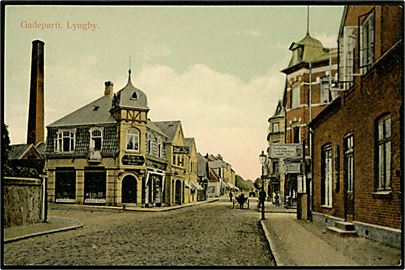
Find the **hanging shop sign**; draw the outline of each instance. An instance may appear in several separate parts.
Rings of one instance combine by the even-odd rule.
[[[145,162],[145,158],[143,156],[131,155],[124,155],[122,158],[122,164],[127,165],[143,165]]]
[[[270,145],[270,158],[285,158],[298,159],[302,158],[303,152],[303,145],[301,144],[278,144],[274,143]]]
[[[189,154],[189,147],[187,146],[173,146],[173,154]]]

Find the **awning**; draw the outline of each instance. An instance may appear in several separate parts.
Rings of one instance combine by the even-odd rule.
[[[186,188],[194,189],[196,188],[192,188],[194,187],[189,184],[190,183],[184,182],[184,184]]]
[[[227,182],[222,182],[222,187],[228,188],[232,188],[231,187]]]
[[[189,182],[193,185],[194,185],[197,190],[204,190],[204,188],[196,182]]]

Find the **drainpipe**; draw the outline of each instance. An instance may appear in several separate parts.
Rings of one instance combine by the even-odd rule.
[[[42,222],[47,223],[48,214],[47,213],[48,209],[47,196],[47,178],[45,175],[41,175],[42,181],[43,198],[42,211]]]

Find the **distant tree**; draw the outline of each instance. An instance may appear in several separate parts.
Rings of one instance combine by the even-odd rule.
[[[254,187],[257,189],[261,189],[261,184],[262,186],[261,179],[262,178],[257,178],[254,182]]]
[[[246,180],[241,177],[242,176],[236,175],[235,178],[235,185],[242,191],[250,191],[254,189],[253,182],[250,180]]]

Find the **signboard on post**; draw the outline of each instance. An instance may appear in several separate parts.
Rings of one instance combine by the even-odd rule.
[[[284,158],[297,159],[301,159],[303,154],[303,145],[301,144],[296,143],[292,144],[286,144],[274,143],[270,145],[270,158]]]

